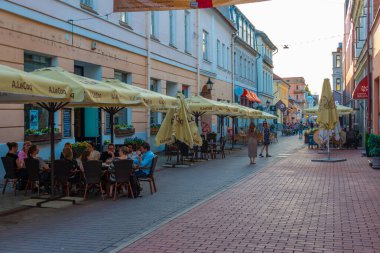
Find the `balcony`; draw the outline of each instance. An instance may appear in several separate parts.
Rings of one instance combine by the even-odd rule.
[[[273,67],[273,63],[272,59],[265,55],[263,57],[263,61],[271,67]]]
[[[295,88],[294,93],[302,93],[302,94],[306,92],[305,89],[296,89]]]

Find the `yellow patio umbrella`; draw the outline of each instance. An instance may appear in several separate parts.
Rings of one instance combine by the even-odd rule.
[[[330,83],[329,79],[325,79],[323,84],[322,91],[317,114],[317,123],[321,131],[328,131],[328,136],[330,135],[330,131],[334,130],[338,123],[338,113],[333,97]],[[316,159],[311,161],[322,162],[335,162],[344,161],[347,159],[331,159],[330,156],[329,140],[327,141],[328,153],[328,158],[324,159]]]
[[[186,98],[185,100],[191,112],[194,114],[198,113],[199,114],[208,114],[219,115],[224,114],[228,112],[228,105],[226,105],[217,101],[205,98],[201,96],[192,96],[194,97]]]
[[[58,67],[52,67],[50,68],[45,68],[37,70],[33,72],[37,75],[61,81],[67,83],[72,88],[72,92],[69,106],[84,107],[99,107],[110,114],[110,127],[111,143],[114,143],[114,123],[113,119],[115,114],[124,108],[133,106],[141,103],[141,98],[140,93],[117,86],[111,86],[103,82],[77,75]]]
[[[317,113],[317,122],[319,125],[321,129],[329,130],[333,130],[338,122],[338,112],[334,101],[330,84],[329,79],[325,79],[323,85],[321,97]]]
[[[174,109],[169,109],[167,112],[165,117],[155,138],[155,145],[159,146],[160,145],[166,144],[170,144],[174,143],[175,139],[174,137],[174,133],[173,122],[174,124],[176,110]]]
[[[336,105],[337,111],[339,116],[340,115],[348,115],[354,112],[352,108],[340,105]],[[318,104],[317,106],[303,110],[304,115],[305,114],[312,115],[317,114],[319,108]]]
[[[51,79],[42,77],[3,65],[0,65],[0,103],[8,103],[27,104],[39,102],[61,102],[68,101],[71,93],[71,88],[68,84]]]
[[[133,92],[137,92],[141,97],[141,101],[131,107],[137,107],[142,106],[147,107],[154,111],[159,111],[164,112],[171,108],[179,108],[179,101],[177,98],[165,95],[160,93],[135,86],[127,84],[116,79],[104,79],[103,81],[109,85],[109,86]]]
[[[261,115],[255,115],[251,118],[262,119],[277,119],[278,117],[269,113],[261,111]]]
[[[200,147],[202,144],[202,140],[199,134],[198,129],[196,125],[193,117],[182,93],[178,93],[177,96],[180,102],[180,109],[169,109],[166,115],[156,136],[155,141],[155,145],[170,144],[175,143],[175,140],[181,141],[191,148],[195,145]]]

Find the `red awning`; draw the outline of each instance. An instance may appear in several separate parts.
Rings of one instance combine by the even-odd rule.
[[[353,99],[368,99],[369,95],[369,85],[367,76],[363,78],[356,87],[353,93]]]
[[[261,103],[261,101],[255,93],[247,90],[248,89],[244,89],[244,92],[242,96],[245,96],[250,102],[254,102]]]

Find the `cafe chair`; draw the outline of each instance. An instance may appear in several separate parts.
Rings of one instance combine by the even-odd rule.
[[[131,175],[133,172],[133,160],[127,160],[119,160],[114,162],[115,178],[114,201],[115,200],[116,200],[118,192],[118,187],[125,185],[129,192],[131,197],[134,198],[134,196],[130,180]]]
[[[102,175],[102,161],[96,160],[92,160],[84,163],[83,164],[85,180],[85,189],[83,199],[86,199],[87,193],[90,186],[93,187],[99,186],[99,190],[101,194],[103,201],[104,199],[104,193],[101,181]]]
[[[37,184],[38,196],[39,198],[40,194],[40,161],[36,159],[32,158],[28,158],[26,159],[25,160],[25,166],[28,174],[28,178],[27,183],[25,189],[25,197],[27,194],[28,188],[31,189],[33,185]]]
[[[222,159],[224,159],[226,157],[225,154],[225,148],[226,140],[223,138],[221,138],[221,144],[219,148],[218,150],[217,148],[217,154],[220,154]]]
[[[56,179],[56,183],[61,185],[64,190],[65,188],[66,194],[68,197],[70,193],[70,189],[69,176],[72,165],[70,162],[71,161],[61,160],[55,160],[54,163],[54,170]]]
[[[155,156],[153,159],[149,174],[145,177],[140,177],[138,178],[141,183],[141,181],[146,182],[148,182],[150,187],[150,191],[152,195],[154,190],[154,192],[157,192],[157,190],[154,177],[155,169],[157,164],[158,158],[158,156]]]
[[[16,195],[16,185],[19,179],[16,174],[16,170],[15,163],[14,159],[9,157],[1,157],[2,161],[5,171],[5,181],[2,193],[3,195],[5,192],[6,187],[9,181],[12,181],[12,185],[14,192],[15,197]]]

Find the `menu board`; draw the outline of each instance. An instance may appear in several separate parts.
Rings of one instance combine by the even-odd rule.
[[[64,108],[66,109],[63,109],[63,137],[71,137],[72,135],[72,131],[71,127],[72,123],[71,119],[72,109],[68,108]]]

